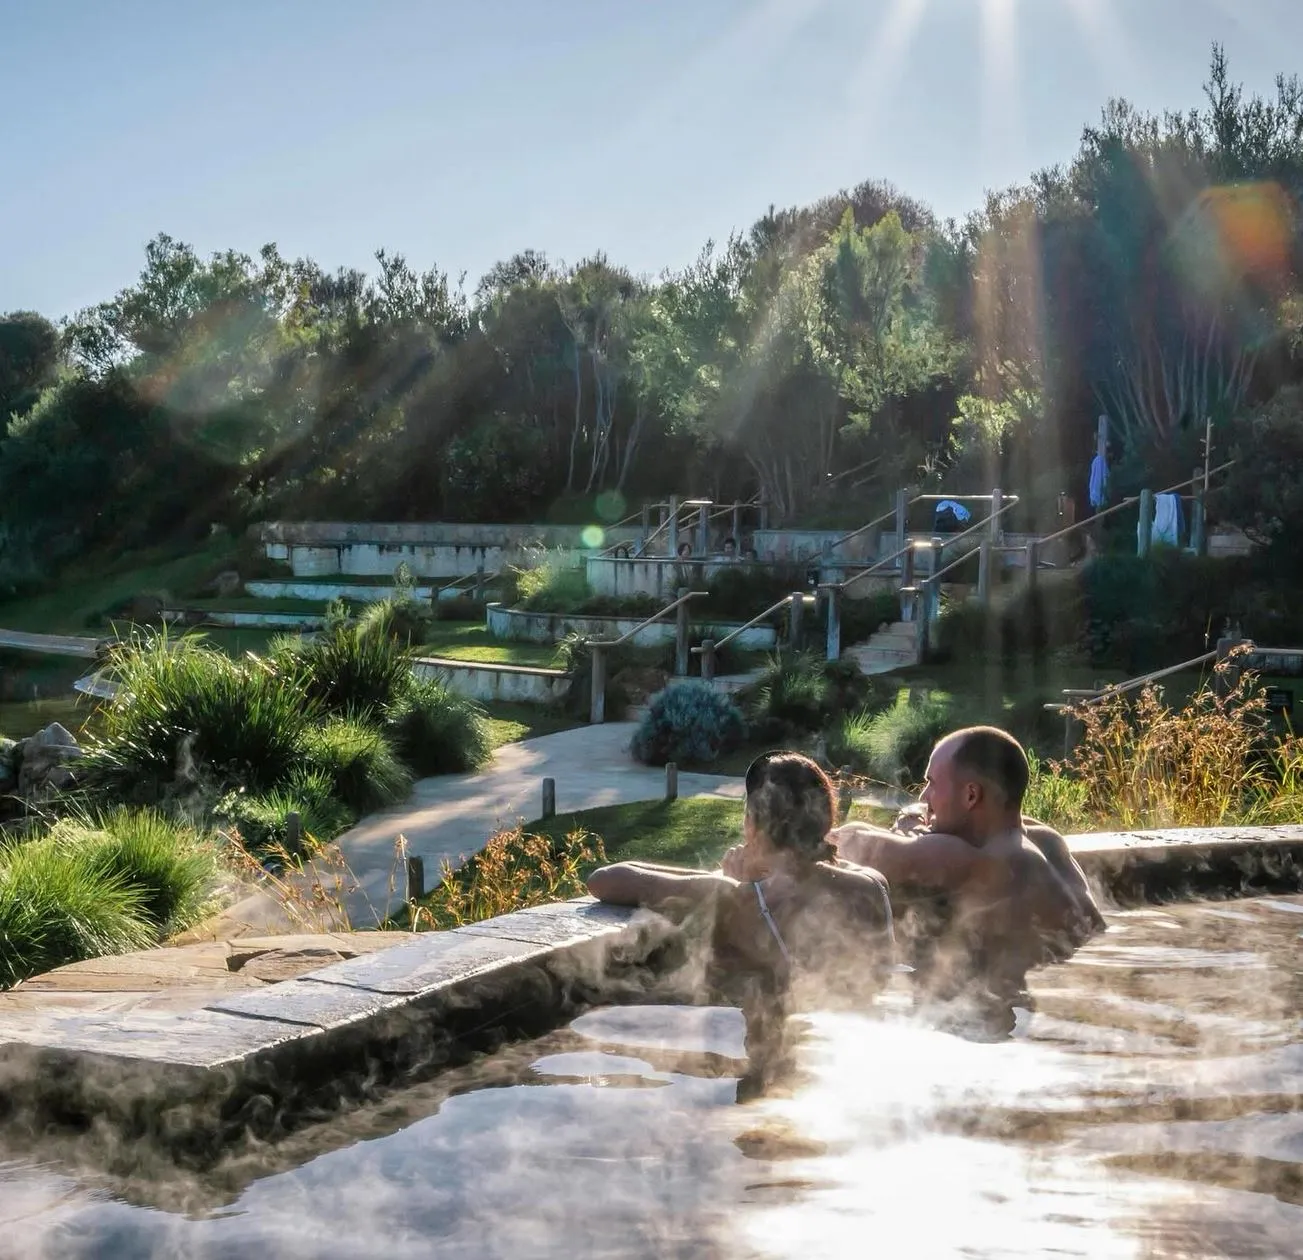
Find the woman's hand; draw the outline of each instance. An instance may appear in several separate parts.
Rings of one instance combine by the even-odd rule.
[[[722,870],[723,874],[741,883],[764,879],[768,874],[768,870],[757,863],[745,842],[733,846],[727,850],[722,859]]]

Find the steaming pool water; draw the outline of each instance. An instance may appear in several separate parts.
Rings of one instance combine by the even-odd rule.
[[[743,1017],[730,1008],[620,1007],[589,1012],[561,1030],[296,1134],[270,1150],[241,1154],[201,1177],[115,1182],[55,1158],[9,1157],[0,1169],[0,1255],[31,1257],[384,1257],[811,1257],[878,1254],[907,1257],[1279,1257],[1303,1255],[1303,984],[1299,961],[1303,897],[1144,908],[1110,915],[1110,931],[1065,965],[1034,976],[1038,1011],[1001,1044],[979,1043],[925,1027],[890,996],[875,1013],[798,1016],[787,1075],[757,1097],[748,1087]]]

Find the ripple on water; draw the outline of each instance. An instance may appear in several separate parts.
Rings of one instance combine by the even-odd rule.
[[[1299,1253],[1303,1229],[1303,1056],[1298,938],[1303,899],[1176,906],[1112,916],[1113,929],[1067,964],[1036,976],[1036,1015],[1003,1044],[979,1044],[917,1024],[898,1000],[869,1015],[816,1013],[800,1018],[785,1088],[738,1106],[739,1082],[746,1072],[746,1026],[736,1010],[633,1006],[591,1012],[557,1033],[291,1138],[273,1150],[232,1162],[186,1188],[112,1185],[30,1161],[5,1165],[0,1192],[0,1254],[30,1257],[354,1257],[720,1257],[904,1256],[1277,1257]]]

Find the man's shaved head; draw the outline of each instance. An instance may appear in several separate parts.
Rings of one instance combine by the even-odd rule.
[[[961,776],[969,776],[996,790],[1008,808],[1020,812],[1030,779],[1030,769],[1026,754],[1020,743],[1008,733],[995,727],[982,726],[956,731],[941,742],[950,754],[956,773]]]

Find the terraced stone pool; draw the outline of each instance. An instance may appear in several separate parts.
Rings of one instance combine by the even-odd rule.
[[[1303,897],[1265,897],[1112,913],[1109,931],[1066,965],[1035,975],[1036,1010],[1002,1043],[976,1042],[928,1027],[895,992],[866,1014],[814,1013],[793,1018],[782,1063],[758,1083],[741,1013],[721,1007],[626,1006],[589,1011],[563,1029],[296,1132],[277,1145],[240,1152],[199,1176],[142,1167],[139,1175],[109,1178],[69,1154],[27,1149],[0,1168],[0,1255],[36,1258],[239,1257],[659,1257],[1283,1257],[1303,1253],[1303,966]]]

